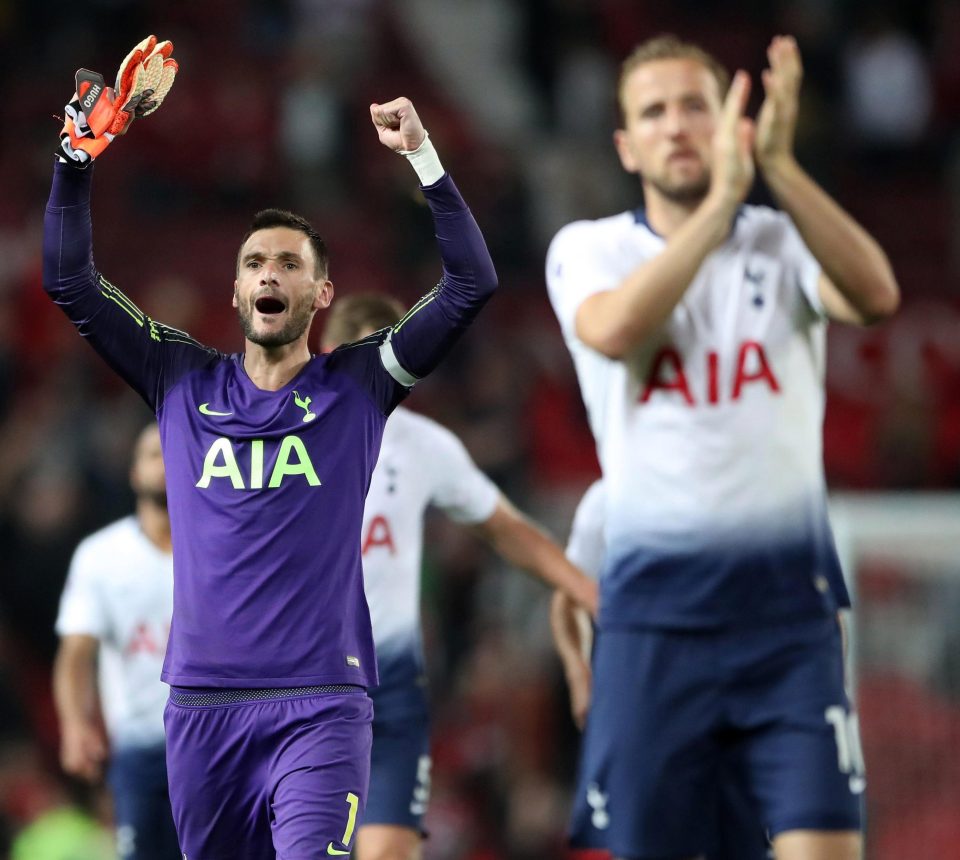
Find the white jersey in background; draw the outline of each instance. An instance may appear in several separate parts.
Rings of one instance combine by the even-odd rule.
[[[395,410],[385,427],[380,453],[365,504],[361,544],[365,591],[370,610],[380,677],[378,698],[399,685],[414,683],[424,674],[420,611],[424,512],[428,506],[436,506],[457,523],[474,524],[486,521],[494,512],[500,495],[497,486],[479,470],[455,435],[435,422],[401,407]]]
[[[603,479],[598,479],[587,488],[575,511],[565,552],[568,559],[592,579],[598,579],[602,570],[605,557],[604,524],[605,520],[605,495]]]
[[[110,742],[115,749],[153,746],[164,742],[163,712],[169,689],[160,679],[172,613],[173,581],[173,555],[160,550],[144,535],[135,516],[128,516],[90,535],[79,544],[72,559],[57,618],[56,631],[61,637],[75,634],[92,636],[100,640],[98,675],[102,708]]]
[[[765,618],[804,617],[834,609],[828,584],[840,575],[827,520],[821,446],[826,323],[818,293],[819,266],[786,216],[764,207],[742,206],[727,242],[709,255],[661,330],[623,360],[611,360],[580,342],[574,320],[580,304],[591,295],[617,287],[627,274],[663,250],[666,241],[651,230],[641,211],[567,225],[554,238],[546,259],[549,295],[574,361],[606,485],[606,544],[601,623],[677,627],[720,626],[741,617]]]

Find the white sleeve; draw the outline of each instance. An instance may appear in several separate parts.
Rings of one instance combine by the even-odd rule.
[[[821,299],[819,289],[819,282],[822,269],[820,264],[807,247],[792,220],[784,213],[779,213],[779,217],[783,220],[784,230],[782,251],[784,260],[794,281],[806,298],[810,306],[818,316],[825,316],[826,312]]]
[[[55,628],[58,635],[84,634],[103,639],[109,634],[109,624],[99,592],[97,572],[98,568],[96,555],[82,542],[73,556],[64,589],[61,598]]]
[[[603,565],[605,553],[604,523],[605,517],[605,497],[603,482],[599,479],[589,487],[579,503],[575,513],[566,550],[566,555],[570,561],[594,579],[599,578]]]
[[[617,288],[620,279],[612,274],[610,266],[604,264],[601,251],[597,246],[594,224],[589,221],[579,221],[568,225],[560,230],[549,245],[546,261],[546,278],[549,297],[563,333],[568,342],[576,339],[576,314],[583,301],[592,295]]]
[[[441,509],[454,521],[466,524],[482,523],[494,513],[500,496],[500,490],[473,462],[461,441],[450,430],[434,424],[428,437],[421,440],[428,448],[427,458],[434,478],[430,503]]]

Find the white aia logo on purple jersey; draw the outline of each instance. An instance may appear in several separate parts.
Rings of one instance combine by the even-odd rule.
[[[235,450],[231,439],[224,437],[216,438],[205,455],[201,476],[195,486],[207,490],[216,479],[229,480],[234,490],[278,489],[286,478],[300,476],[312,487],[321,485],[306,447],[298,436],[284,436],[280,441],[272,470],[267,478],[264,467],[267,440],[253,439],[248,441],[249,453],[244,458],[241,445]]]

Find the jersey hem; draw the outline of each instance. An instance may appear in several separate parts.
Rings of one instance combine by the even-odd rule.
[[[204,675],[198,676],[168,673],[164,671],[161,675],[161,681],[171,686],[182,687],[205,687],[242,690],[246,689],[279,688],[336,684],[354,685],[369,688],[377,685],[377,679],[364,675],[329,674],[323,675],[291,676],[280,676],[249,678],[225,677]]]
[[[601,611],[597,626],[598,630],[633,629],[643,629],[685,632],[704,631],[722,631],[734,628],[745,629],[777,626],[795,623],[799,624],[816,622],[835,617],[836,611],[829,608],[814,607],[793,612],[731,616],[709,619],[686,616],[671,616],[657,615],[655,619],[614,617]]]
[[[144,739],[134,738],[125,738],[121,736],[111,736],[112,746],[112,754],[118,754],[128,752],[143,752],[160,751],[165,749],[166,737],[162,731],[159,735]]]

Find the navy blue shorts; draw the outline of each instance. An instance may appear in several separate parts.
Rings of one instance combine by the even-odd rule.
[[[387,824],[405,827],[424,833],[423,818],[429,801],[431,761],[429,750],[429,721],[426,712],[389,713],[377,708],[374,696],[375,709],[369,793],[363,824]]]
[[[107,777],[113,798],[116,831],[117,853],[119,860],[172,860],[180,855],[169,798],[164,744],[150,747],[119,749],[113,753]]]
[[[763,857],[761,836],[796,829],[859,830],[860,796],[865,786],[858,734],[845,691],[842,651],[838,625],[834,618],[723,632],[687,632],[652,630],[607,630],[599,632],[594,651],[594,696],[585,733],[571,832],[573,845],[608,848],[617,858],[654,858],[706,854],[712,857]],[[741,811],[735,819],[725,814],[732,802]]]

